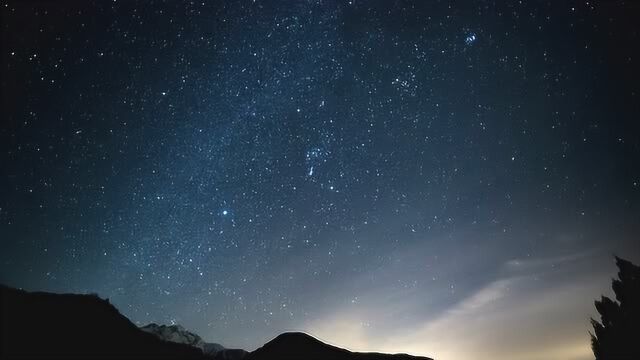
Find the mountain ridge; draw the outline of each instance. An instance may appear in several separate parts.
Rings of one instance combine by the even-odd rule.
[[[148,333],[144,332],[123,315],[107,300],[102,299],[95,295],[61,294],[42,292],[29,292],[0,285],[0,311],[1,315],[0,354],[3,359],[23,358],[38,359],[61,358],[71,359],[114,358],[140,358],[202,360],[207,359],[202,352],[191,346],[163,341]]]
[[[140,328],[123,315],[110,302],[95,295],[73,294],[59,294],[44,292],[28,292],[0,284],[0,358],[7,359],[154,359],[167,360],[171,359],[198,360],[292,360],[296,359],[315,360],[432,360],[428,358],[409,355],[354,352],[325,343],[308,334],[299,332],[284,332],[252,352],[247,352],[241,349],[227,349],[218,344],[204,342],[198,335],[185,330],[182,326],[150,324]]]

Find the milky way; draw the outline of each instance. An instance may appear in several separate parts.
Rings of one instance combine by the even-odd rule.
[[[30,290],[95,293],[107,298],[136,323],[179,323],[210,341],[253,349],[285,330],[304,330],[332,343],[352,349],[413,352],[443,359],[590,358],[588,330],[594,299],[607,292],[615,271],[612,254],[640,261],[640,142],[639,5],[632,2],[550,2],[268,1],[240,2],[114,1],[42,2],[2,1],[1,77],[0,282]]]

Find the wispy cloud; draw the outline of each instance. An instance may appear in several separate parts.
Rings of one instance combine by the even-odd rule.
[[[402,312],[398,307],[416,307],[419,300],[397,302],[388,301],[381,307],[379,302],[393,298],[383,293],[371,294],[380,298],[375,307],[349,307],[333,312],[307,324],[306,329],[323,340],[355,350],[394,352],[406,352],[434,357],[439,360],[483,359],[502,360],[572,359],[579,360],[592,358],[588,338],[589,316],[594,315],[593,300],[609,287],[610,278],[605,275],[578,272],[590,254],[582,253],[560,257],[507,261],[504,265],[506,270],[502,277],[495,279],[452,306],[442,310],[438,316],[414,324],[410,321],[392,326],[376,319],[386,319],[385,309]],[[551,264],[560,264],[577,275],[567,278],[549,279],[548,268]]]
[[[592,251],[585,251],[581,252],[573,253],[559,256],[539,258],[519,258],[510,260],[505,263],[505,268],[509,271],[533,271],[538,272],[561,265],[578,261],[587,258],[595,253]]]

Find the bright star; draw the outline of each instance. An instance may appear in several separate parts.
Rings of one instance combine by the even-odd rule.
[[[472,45],[477,39],[477,37],[475,33],[471,32],[470,34],[469,32],[465,38],[465,44],[468,45]]]

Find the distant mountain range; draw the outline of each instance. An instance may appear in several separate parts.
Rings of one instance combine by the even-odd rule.
[[[220,360],[240,360],[245,358],[248,353],[244,350],[240,349],[228,349],[221,345],[216,343],[208,343],[203,341],[200,336],[197,335],[188,331],[179,325],[160,325],[153,323],[139,328],[144,331],[153,334],[161,340],[184,344],[201,349],[204,354]]]
[[[233,360],[431,360],[427,358],[400,354],[363,353],[353,352],[326,344],[304,333],[283,333],[252,353],[239,349],[227,349],[219,344],[205,342],[197,335],[178,325],[170,326],[151,324],[138,328],[107,301],[95,295],[57,294],[41,292],[28,292],[0,285],[1,326],[0,359],[134,359]]]

